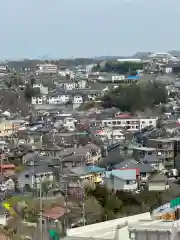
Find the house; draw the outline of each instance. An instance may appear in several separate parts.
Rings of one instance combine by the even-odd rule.
[[[68,213],[72,212],[71,211],[70,209],[66,209],[65,207],[56,206],[58,207],[56,207],[49,209],[44,210],[42,216],[44,221],[45,219],[46,223],[46,224],[50,224],[55,223],[58,219],[58,221],[62,220],[61,221],[65,218],[63,217],[69,214]]]
[[[18,174],[17,177],[20,189],[21,187],[21,189],[28,188],[26,189],[37,187],[35,188],[39,188],[40,186],[40,182],[45,180],[48,179],[49,181],[53,181],[54,177],[53,168],[44,163],[44,164],[35,165],[35,167],[30,166],[26,168],[25,169],[25,170]]]
[[[102,182],[107,188],[115,190],[133,191],[137,190],[138,186],[137,176],[137,172],[136,169],[122,169],[118,170],[106,171],[102,177],[103,181]]]
[[[132,151],[133,149],[132,157],[139,162],[147,164],[149,164],[157,169],[163,169],[164,167],[162,163],[162,160],[160,159],[156,148],[144,147],[140,146],[133,146]]]
[[[174,139],[170,138],[157,138],[155,139],[148,139],[148,147],[155,147],[157,149],[158,157],[162,162],[165,168],[170,169],[172,169],[174,166]]]
[[[68,172],[63,175],[62,174],[62,178],[68,178],[69,186],[69,187],[74,188],[76,188],[87,184],[88,185],[94,186],[94,184],[101,183],[103,174],[105,172],[105,168],[103,168],[91,165],[92,166],[81,166],[70,169],[69,170]]]
[[[64,157],[63,158],[63,162],[66,159],[70,159],[70,157],[72,158],[76,157],[76,158],[78,157],[80,159],[81,163],[90,164],[96,165],[99,161],[99,156],[97,155],[93,156],[93,153],[91,149],[89,148],[84,147],[80,147],[78,148],[65,148],[63,152],[63,156],[66,156]]]
[[[136,161],[132,159],[131,159],[123,161],[119,164],[114,165],[113,168],[114,169],[136,169],[137,176],[137,180],[138,178],[140,184],[142,184],[146,183],[151,176],[156,170],[149,164],[139,163]]]
[[[94,163],[97,163],[101,158],[102,157],[101,152],[101,148],[98,146],[92,143],[89,143],[85,145],[84,148],[87,148],[91,150],[92,156],[94,159]]]
[[[26,124],[26,121],[21,119],[17,119],[13,120],[2,119],[2,121],[0,123],[0,136],[8,136],[12,134],[14,132],[18,130],[18,129]]]
[[[169,186],[167,178],[165,175],[158,173],[154,175],[149,179],[148,184],[148,190],[151,191],[164,191],[170,188],[169,187]]]

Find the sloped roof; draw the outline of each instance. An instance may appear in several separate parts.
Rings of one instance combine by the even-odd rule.
[[[115,177],[119,178],[123,180],[136,180],[136,169],[126,169],[122,170],[112,170],[112,175]]]
[[[165,182],[167,179],[168,178],[164,175],[158,173],[154,175],[153,175],[150,180],[150,182]]]

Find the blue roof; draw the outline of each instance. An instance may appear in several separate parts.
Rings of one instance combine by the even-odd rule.
[[[93,173],[103,172],[107,169],[99,167],[95,166],[87,166],[89,172],[92,173]]]
[[[128,76],[127,79],[130,80],[138,80],[142,77],[138,76]]]
[[[123,170],[112,170],[112,175],[115,177],[125,180],[136,180],[136,169],[125,169]]]

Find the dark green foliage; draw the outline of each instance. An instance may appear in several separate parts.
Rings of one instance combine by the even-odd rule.
[[[40,95],[40,89],[38,88],[34,88],[30,85],[27,85],[25,91],[25,97],[28,102],[32,99],[30,98]]]
[[[156,208],[168,202],[176,196],[170,191],[162,192],[149,192],[149,191],[145,189],[145,190],[138,194],[130,192],[119,191],[113,192],[115,191],[109,191],[106,187],[102,186],[98,186],[94,189],[88,189],[87,194],[88,196],[92,196],[99,202],[102,207],[103,211],[102,212],[102,220],[108,220],[116,218],[122,216],[126,216],[130,215],[139,214],[143,212],[151,211]]]
[[[102,67],[101,64],[98,64],[98,65],[94,67],[93,71],[107,72],[110,73],[114,72],[120,74],[124,75],[125,74],[132,75],[136,75],[136,71],[140,69],[143,69],[143,65],[142,63],[130,62],[120,62],[114,61],[116,62],[106,62]]]
[[[120,85],[117,89],[113,90],[105,95],[104,96],[102,100],[102,106],[105,108],[117,107],[123,111],[127,111],[132,112],[139,110],[143,110],[146,108],[152,108],[156,105],[162,103],[166,103],[167,101],[168,96],[167,91],[163,85],[156,83],[149,83],[145,85],[137,84],[133,83],[129,85]]]

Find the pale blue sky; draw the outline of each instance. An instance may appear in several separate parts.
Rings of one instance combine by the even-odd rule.
[[[132,54],[138,51],[155,51],[180,50],[180,32],[179,28],[180,10],[180,0],[89,0],[7,0],[5,1],[1,0],[0,11],[0,26],[1,30],[0,37],[0,59],[9,58],[16,58],[27,57],[31,58],[46,55],[62,58],[63,57],[81,57],[94,56],[117,55],[127,55]]]

